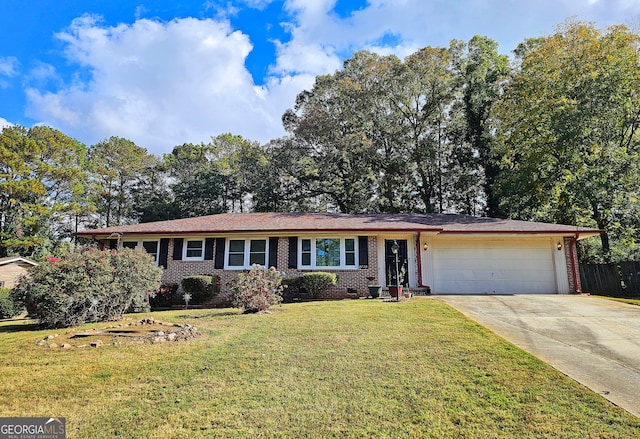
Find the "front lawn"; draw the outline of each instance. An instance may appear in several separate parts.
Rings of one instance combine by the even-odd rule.
[[[630,304],[640,306],[640,299],[628,298],[620,298],[605,296],[594,296],[597,297],[604,298],[604,299],[616,301]]]
[[[37,330],[26,321],[0,322],[0,416],[66,416],[69,438],[132,437],[356,437],[639,437],[640,420],[469,320],[440,301],[418,298],[400,304],[364,300],[291,304],[274,307],[270,314],[242,315],[236,310],[169,311],[150,314],[157,320],[191,323],[205,336],[185,342],[150,344],[104,345],[100,347],[53,350],[35,343],[52,332],[64,335],[65,331]]]

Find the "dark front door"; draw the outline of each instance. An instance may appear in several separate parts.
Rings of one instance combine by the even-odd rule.
[[[408,245],[406,239],[400,239],[396,240],[390,239],[385,239],[385,264],[386,284],[389,286],[396,286],[396,256],[392,251],[393,242],[397,242],[399,248],[397,256],[400,285],[404,286],[408,286]]]

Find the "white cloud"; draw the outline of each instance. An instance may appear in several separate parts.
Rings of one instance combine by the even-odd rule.
[[[225,18],[238,13],[237,3],[262,9],[272,0],[244,0],[239,2],[209,2],[204,5],[217,19],[180,18],[168,22],[146,19],[110,27],[103,24],[100,17],[87,15],[74,20],[68,29],[56,36],[65,44],[67,60],[81,67],[81,72],[68,83],[51,91],[36,81],[29,82],[27,93],[29,115],[89,144],[113,135],[126,137],[156,153],[168,152],[175,144],[206,141],[211,137],[227,131],[263,142],[284,134],[280,119],[285,110],[294,105],[296,93],[312,87],[316,75],[334,72],[353,51],[367,49],[386,55],[392,53],[402,58],[424,46],[447,46],[451,39],[467,40],[478,33],[500,41],[502,53],[512,50],[525,38],[553,33],[555,25],[572,16],[582,20],[597,20],[598,27],[622,22],[640,13],[640,0],[556,0],[551,9],[547,2],[516,2],[509,0],[469,0],[461,2],[428,2],[417,0],[369,0],[367,6],[343,18],[332,12],[337,0],[285,0],[287,42],[275,41],[277,58],[272,61],[267,78],[259,78],[260,87],[255,84],[244,62],[253,47],[247,35],[232,28]],[[42,64],[31,71],[32,78],[51,83],[56,81],[55,71]],[[0,75],[18,71],[17,59],[0,58]]]
[[[132,24],[113,27],[101,26],[97,17],[85,16],[74,21],[68,30],[57,36],[67,44],[66,53],[69,59],[81,65],[93,74],[90,82],[73,84],[53,92],[43,92],[34,88],[27,89],[30,115],[88,143],[113,135],[126,137],[156,153],[167,152],[175,145],[187,142],[209,141],[209,137],[225,132],[237,133],[253,140],[265,141],[283,134],[280,117],[300,89],[292,90],[293,86],[309,86],[309,82],[285,79],[270,81],[266,87],[256,88],[244,62],[252,47],[246,35],[232,30],[227,22],[186,18],[165,23],[143,19]]]
[[[63,82],[53,65],[41,62],[36,62],[34,67],[29,71],[26,77],[27,81],[32,84],[44,85],[50,81],[51,81],[59,85]]]
[[[5,127],[10,127],[15,125],[5,119],[1,117],[0,118],[0,131]]]
[[[18,73],[18,69],[19,63],[17,58],[10,56],[6,57],[0,57],[0,75],[10,77],[14,76]]]
[[[10,78],[16,76],[18,73],[19,66],[19,62],[17,58],[10,56],[6,57],[0,57],[0,89],[8,88],[11,83],[2,77]]]

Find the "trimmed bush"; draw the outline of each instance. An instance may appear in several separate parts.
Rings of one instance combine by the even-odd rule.
[[[302,284],[304,289],[315,299],[319,298],[320,294],[326,291],[330,287],[337,284],[337,278],[336,274],[327,272],[312,272],[310,273],[304,273]]]
[[[211,300],[219,291],[220,285],[219,276],[199,275],[197,276],[187,276],[182,279],[182,287],[185,293],[191,294],[190,304],[201,304]]]
[[[282,284],[283,288],[282,292],[283,302],[286,303],[290,303],[296,300],[296,299],[301,301],[306,292],[303,286],[303,276],[296,277],[286,278],[282,280]]]
[[[42,326],[52,328],[74,326],[89,322],[118,320],[126,310],[149,310],[149,297],[153,296],[160,284],[162,269],[156,266],[152,257],[143,251],[123,248],[119,250],[103,251],[93,249],[73,254],[62,260],[47,260],[31,270],[12,291],[12,296],[15,302],[23,304],[31,316],[39,321]]]
[[[255,264],[250,271],[239,274],[238,278],[231,285],[231,292],[232,303],[234,307],[242,308],[245,313],[252,313],[266,310],[272,305],[280,303],[282,300],[281,292],[283,287],[281,283],[284,276],[273,268],[267,269]]]
[[[15,304],[10,295],[11,289],[7,288],[0,288],[0,319],[4,319],[13,317],[19,314],[21,310],[20,306]]]
[[[150,299],[150,304],[151,308],[160,308],[169,307],[175,305],[179,305],[183,303],[183,298],[178,295],[177,293],[179,285],[174,283],[172,284],[163,284],[156,290],[155,294]]]

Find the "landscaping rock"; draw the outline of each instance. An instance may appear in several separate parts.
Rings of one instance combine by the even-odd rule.
[[[134,322],[114,324],[113,326],[104,328],[94,328],[80,332],[67,331],[63,342],[57,343],[49,343],[54,339],[58,338],[59,334],[52,334],[36,342],[36,346],[47,346],[52,349],[66,349],[92,347],[99,347],[107,343],[117,346],[135,343],[151,343],[151,344],[182,341],[195,338],[201,335],[196,328],[189,324],[172,323],[157,321],[151,318],[147,318]],[[100,336],[104,338],[77,345],[71,344],[73,340],[92,337]],[[69,343],[65,342],[68,338]],[[111,337],[107,339],[103,337]]]

